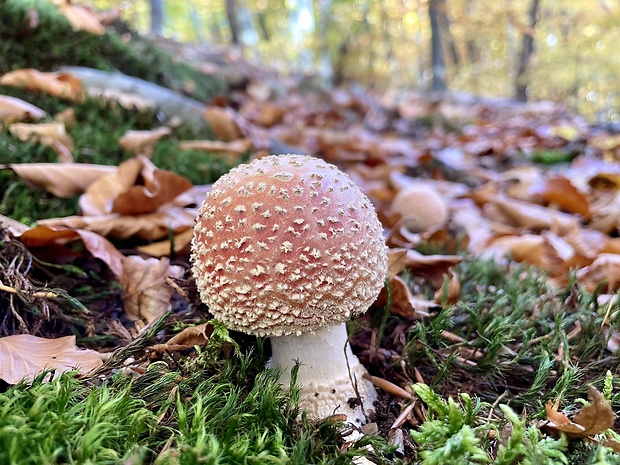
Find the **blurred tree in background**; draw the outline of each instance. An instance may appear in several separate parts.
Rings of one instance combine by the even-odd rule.
[[[484,95],[514,97],[521,99],[547,99],[564,101],[575,110],[592,117],[619,120],[618,110],[620,95],[620,50],[615,44],[620,40],[620,2],[615,0],[236,0],[93,0],[94,5],[101,8],[115,7],[120,9],[123,19],[143,32],[150,32],[181,41],[200,42],[211,45],[236,43],[247,58],[271,65],[283,72],[315,72],[331,83],[355,82],[374,88],[446,88]],[[163,15],[156,14],[163,1]]]

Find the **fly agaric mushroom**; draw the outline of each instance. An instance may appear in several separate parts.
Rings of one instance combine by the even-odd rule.
[[[405,222],[405,226],[412,232],[422,232],[430,229],[434,227],[442,226],[446,221],[448,217],[446,202],[433,187],[426,185],[414,185],[403,188],[399,191],[394,198],[392,204],[392,211],[400,215]]]
[[[270,337],[273,355],[270,365],[282,371],[281,382],[288,388],[292,366],[301,361],[296,382],[301,385],[302,406],[312,418],[323,418],[336,413],[346,413],[348,423],[362,424],[376,397],[373,385],[361,376],[367,372],[349,347],[345,322],[352,317],[365,312],[375,299],[383,286],[387,270],[387,256],[381,225],[371,202],[346,174],[321,159],[301,155],[267,156],[235,168],[215,182],[201,208],[194,231],[192,246],[193,273],[202,300],[216,317],[233,329],[254,335]],[[359,397],[363,401],[361,406],[354,403]]]

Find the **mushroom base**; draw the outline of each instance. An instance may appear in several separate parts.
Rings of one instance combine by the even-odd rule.
[[[306,333],[299,336],[294,335],[275,337],[270,337],[273,356],[267,365],[282,370],[280,380],[285,389],[289,389],[291,371],[297,360],[301,363],[297,377],[297,383],[301,388],[300,397],[300,407],[307,411],[311,418],[320,419],[336,414],[346,414],[347,422],[358,426],[366,423],[368,413],[374,410],[373,403],[377,397],[374,386],[362,376],[368,372],[352,352],[350,347],[345,322],[343,324],[318,330],[312,333]],[[358,396],[363,402],[359,405]]]

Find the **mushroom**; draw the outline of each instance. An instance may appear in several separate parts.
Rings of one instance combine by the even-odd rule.
[[[366,311],[383,287],[387,269],[387,257],[382,228],[371,202],[346,174],[322,160],[304,155],[278,155],[258,159],[233,169],[214,184],[200,209],[192,242],[193,273],[201,297],[215,317],[232,329],[259,336],[270,336],[272,348],[271,366],[281,371],[281,381],[285,388],[289,387],[291,370],[300,361],[297,381],[301,388],[301,404],[311,418],[322,418],[335,414],[347,414],[347,422],[358,425],[364,423],[376,397],[374,386],[362,376],[367,372],[348,345],[346,321]]]
[[[448,214],[446,202],[436,190],[431,185],[412,185],[404,188],[399,191],[394,198],[392,204],[392,212],[399,214],[405,222],[406,227],[412,232],[421,232],[444,225],[447,220]]]

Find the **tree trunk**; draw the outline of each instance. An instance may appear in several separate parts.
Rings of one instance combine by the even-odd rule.
[[[471,25],[467,25],[467,39],[465,40],[466,54],[469,64],[474,64],[479,61],[479,51],[474,39],[475,35],[475,31],[472,30]],[[474,0],[467,0],[465,7],[465,17],[472,18],[473,14],[473,8]]]
[[[431,59],[433,76],[432,79],[432,91],[441,92],[445,91],[447,87],[446,82],[446,72],[441,43],[441,31],[439,30],[438,13],[438,6],[439,0],[429,0],[429,16],[431,27]]]
[[[235,45],[241,45],[240,28],[238,17],[238,9],[237,0],[226,0],[225,4],[226,6],[226,13],[231,33],[231,42]]]
[[[447,6],[447,0],[438,0],[438,14],[439,26],[445,39],[447,50],[453,65],[457,68],[460,64],[460,57],[452,33],[450,29],[451,23],[448,13]]]
[[[154,35],[161,36],[163,35],[164,8],[163,0],[150,0],[150,33]]]
[[[523,34],[521,52],[516,76],[515,89],[515,98],[519,101],[526,102],[528,97],[527,93],[528,87],[528,76],[527,74],[530,61],[534,51],[534,34],[537,21],[540,4],[540,0],[532,0],[530,5],[529,16],[529,22],[530,30]]]

